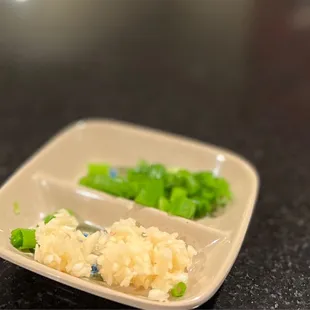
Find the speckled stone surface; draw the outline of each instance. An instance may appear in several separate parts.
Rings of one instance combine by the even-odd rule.
[[[85,117],[108,117],[132,122],[192,137],[229,148],[248,158],[258,169],[261,179],[261,189],[255,212],[243,246],[235,264],[220,290],[203,308],[229,309],[310,309],[310,149],[309,144],[310,122],[310,31],[307,25],[294,24],[297,11],[307,4],[302,1],[153,1],[31,1],[26,2],[3,1],[0,5],[0,179],[1,183],[44,142],[69,122]],[[72,289],[0,260],[0,308],[75,308],[120,309],[124,306]]]

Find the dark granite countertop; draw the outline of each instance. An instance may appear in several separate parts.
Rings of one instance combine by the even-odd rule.
[[[207,1],[102,1],[4,0],[0,4],[0,179],[1,183],[46,140],[69,122],[85,117],[108,117],[132,122],[192,137],[232,149],[252,161],[257,168],[261,178],[261,189],[255,212],[243,246],[235,264],[220,290],[203,308],[228,308],[301,309],[310,308],[310,149],[309,145],[310,121],[310,13],[308,1],[242,1],[211,0]],[[0,260],[0,308],[124,308],[124,306],[72,289]]]

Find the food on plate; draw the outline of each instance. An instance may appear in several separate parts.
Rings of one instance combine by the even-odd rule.
[[[95,278],[103,281],[110,287],[127,287],[142,288],[148,291],[148,298],[157,301],[166,301],[171,297],[180,297],[184,295],[187,285],[189,268],[191,267],[193,258],[197,253],[195,249],[178,238],[178,233],[169,233],[161,231],[156,227],[146,228],[138,224],[132,218],[122,219],[104,230],[89,234],[78,229],[79,224],[72,212],[65,209],[61,209],[53,214],[47,216],[34,228],[27,229],[23,228],[14,229],[11,233],[11,244],[19,250],[33,252],[34,258],[38,262],[55,269],[80,278]]]
[[[90,163],[88,166],[88,174],[80,179],[79,184],[94,189],[101,191],[120,197],[132,200],[141,205],[157,208],[172,215],[178,216],[189,219],[197,219],[205,216],[214,214],[219,208],[224,206],[231,200],[232,196],[228,182],[223,178],[215,176],[211,171],[190,172],[184,169],[178,169],[170,170],[161,164],[149,164],[144,161],[140,161],[136,167],[127,169],[125,175],[121,175],[116,169],[107,164],[102,164]]]
[[[14,202],[13,207],[13,211],[15,215],[19,215],[20,213],[20,207],[18,202]]]

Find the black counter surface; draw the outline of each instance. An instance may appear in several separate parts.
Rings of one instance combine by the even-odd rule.
[[[286,309],[310,308],[310,113],[310,7],[307,1],[194,0],[190,1],[122,1],[90,0],[86,1],[2,0],[0,4],[0,181],[4,182],[7,177],[43,143],[65,125],[80,118],[101,117],[123,120],[184,135],[229,148],[243,155],[257,167],[261,178],[261,188],[255,212],[243,246],[235,264],[220,290],[203,308]],[[0,308],[126,308],[118,304],[72,289],[0,260]]]

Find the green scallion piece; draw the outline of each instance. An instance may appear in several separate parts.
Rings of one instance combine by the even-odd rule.
[[[71,210],[70,209],[66,209],[69,214],[69,215],[74,216],[74,212]]]
[[[110,165],[104,163],[102,164],[94,163],[90,163],[88,166],[88,175],[109,175],[110,173]]]
[[[185,294],[187,287],[185,283],[184,282],[180,282],[174,286],[171,290],[171,292],[170,292],[173,297],[181,297]]]
[[[51,215],[47,215],[44,219],[44,223],[46,224],[50,222],[51,220],[55,218],[54,214],[49,214]]]
[[[27,250],[34,249],[36,245],[35,233],[35,229],[29,229],[17,228],[12,231],[10,241],[11,239],[11,244],[16,248],[20,250]]]
[[[152,207],[157,207],[160,197],[163,196],[164,192],[164,184],[162,180],[156,179],[150,179],[140,191],[136,198],[135,197],[135,202],[139,203],[140,204]]]
[[[171,205],[167,198],[166,199],[163,195],[162,197],[160,197],[158,204],[158,208],[163,211],[168,212],[170,211]]]
[[[13,207],[13,211],[15,215],[19,215],[20,213],[20,207],[18,202],[14,202]]]
[[[145,161],[141,161],[134,167],[128,168],[124,174],[115,176],[110,173],[110,165],[106,164],[98,164],[90,163],[88,166],[88,174],[80,179],[79,183],[84,186],[104,192],[112,195],[129,199],[134,201],[142,205],[157,208],[170,214],[189,219],[197,219],[206,216],[211,216],[220,208],[228,204],[232,198],[229,183],[224,179],[215,175],[210,171],[191,172],[183,168],[173,169],[169,169],[165,165],[157,163],[149,163]]]

